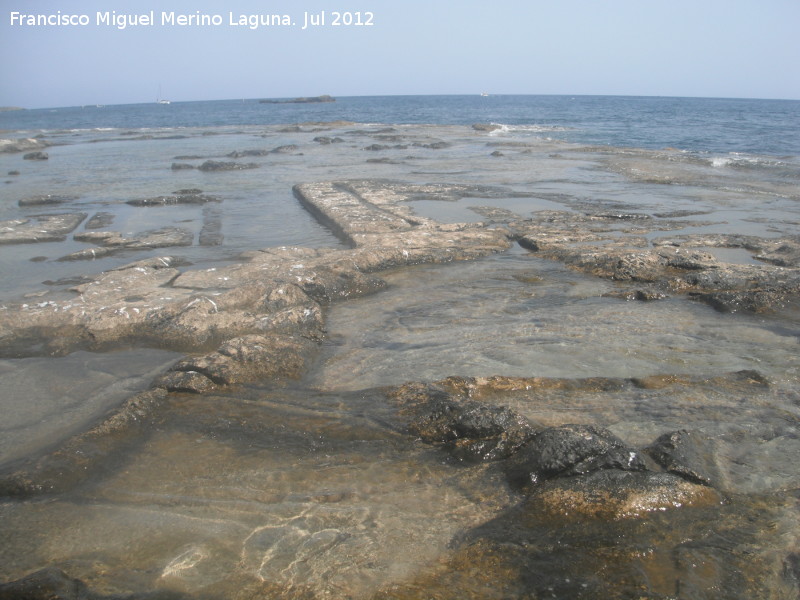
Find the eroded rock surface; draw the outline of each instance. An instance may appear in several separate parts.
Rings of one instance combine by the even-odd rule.
[[[744,310],[754,312],[796,307],[800,296],[800,245],[795,238],[770,239],[753,236],[708,234],[679,235],[654,239],[651,244],[643,235],[662,230],[681,229],[689,223],[666,218],[662,219],[641,213],[579,213],[564,211],[540,211],[531,219],[513,221],[507,225],[518,234],[521,245],[543,257],[562,262],[571,268],[596,276],[636,285],[648,284],[651,290],[638,290],[633,299],[651,299],[656,294],[679,293],[707,303],[722,311]],[[750,252],[753,258],[765,264],[738,264],[717,258],[710,249],[742,249]]]
[[[410,574],[375,596],[380,598],[547,597],[675,597],[676,591],[700,598],[710,589],[732,591],[731,597],[756,597],[761,586],[793,592],[797,587],[782,574],[796,553],[792,490],[799,484],[790,470],[767,481],[759,477],[757,451],[792,455],[797,423],[794,416],[761,401],[770,384],[757,373],[749,371],[702,377],[671,374],[632,378],[455,377],[436,383],[411,383],[388,390],[367,390],[362,393],[382,406],[363,418],[412,444],[432,444],[449,457],[444,463],[475,478],[490,476],[515,502],[505,504],[491,521],[477,525],[451,542],[451,552],[423,573]],[[723,284],[702,278],[723,272],[742,277],[725,290],[751,294],[757,288],[743,288],[747,270],[724,266],[702,243],[652,245],[645,235],[652,232],[653,218],[632,213],[603,213],[573,220],[551,214],[518,223],[511,214],[492,213],[498,228],[477,224],[445,225],[414,215],[407,202],[423,198],[454,199],[500,192],[475,186],[416,186],[384,182],[352,181],[296,185],[295,194],[308,210],[335,229],[352,247],[344,251],[285,247],[247,252],[236,264],[207,269],[188,269],[169,257],[143,260],[74,285],[71,298],[42,296],[38,302],[4,306],[0,314],[0,352],[5,356],[69,352],[77,348],[104,350],[126,344],[177,349],[189,354],[91,430],[0,477],[0,494],[17,497],[65,491],[110,467],[102,462],[128,444],[141,443],[167,401],[181,402],[249,382],[300,377],[325,337],[324,308],[329,303],[379,291],[386,284],[375,275],[386,269],[414,264],[475,258],[506,249],[515,236],[534,251],[590,273],[628,283],[652,300],[662,293],[717,293]],[[318,557],[338,555],[337,570],[354,562],[338,549],[352,550],[362,568],[375,549],[358,547],[359,537],[304,512],[279,525],[258,526],[237,556],[245,583],[255,574],[276,582],[287,565],[303,570]],[[651,404],[668,414],[673,403],[693,406],[693,429],[628,427],[650,419]],[[324,455],[333,439],[361,436],[328,422],[325,428],[301,439]],[[263,445],[268,426],[242,418],[235,426],[237,444]],[[717,410],[751,411],[749,428],[716,427]],[[789,240],[768,248],[748,239],[748,248],[790,262],[795,259]],[[765,300],[752,303],[754,311],[774,306],[776,270],[757,285]],[[53,590],[65,584],[92,598],[86,587],[62,573],[38,574]],[[163,573],[195,569],[191,547],[168,564]],[[347,493],[326,493],[312,500],[327,515],[329,504],[343,502],[348,515]],[[246,503],[262,511],[267,493],[259,489]],[[203,425],[215,432],[231,425],[213,415]],[[323,412],[299,407],[303,419],[322,419]],[[788,272],[784,293],[792,294],[793,267],[778,267]],[[1,589],[32,589],[28,579]],[[588,407],[594,407],[596,418],[578,421]],[[713,387],[717,406],[701,396]],[[187,426],[192,440],[203,438]],[[630,411],[625,420],[612,411]]]
[[[0,221],[0,245],[5,244],[34,243],[39,242],[64,241],[69,233],[73,231],[88,216],[84,213],[71,213],[67,214],[56,214],[36,215],[28,218]]]

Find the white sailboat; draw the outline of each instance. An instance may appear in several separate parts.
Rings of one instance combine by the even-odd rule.
[[[159,84],[159,90],[156,102],[158,103],[156,104],[170,104],[170,100],[164,99],[161,98],[161,87]]]

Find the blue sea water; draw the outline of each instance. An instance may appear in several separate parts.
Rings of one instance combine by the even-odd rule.
[[[692,152],[735,153],[775,156],[800,156],[800,100],[782,100],[599,96],[533,96],[529,95],[463,96],[402,96],[342,97],[331,103],[261,103],[256,99],[113,105],[8,111],[0,113],[0,130],[32,133],[43,130],[122,129],[267,125],[344,120],[362,123],[465,125],[476,123],[494,123],[528,127],[534,132],[564,141],[587,144],[656,149],[669,147]]]

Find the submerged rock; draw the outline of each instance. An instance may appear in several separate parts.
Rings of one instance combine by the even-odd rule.
[[[663,434],[650,446],[643,450],[666,470],[682,477],[691,482],[705,485],[718,486],[720,478],[719,468],[716,463],[713,442],[700,432],[684,430]]]
[[[21,207],[39,206],[50,205],[57,205],[76,200],[78,196],[61,195],[45,194],[24,198],[19,200],[17,204]]]
[[[270,153],[279,154],[292,154],[296,153],[299,149],[298,145],[292,144],[288,144],[290,145],[285,145],[277,147],[270,151]]]
[[[312,140],[320,144],[325,145],[337,143],[343,143],[345,140],[338,136],[334,137],[324,136],[317,136]]]
[[[193,233],[185,229],[173,227],[166,227],[156,230],[146,231],[132,237],[123,237],[122,233],[107,231],[101,232],[89,231],[73,236],[76,241],[98,244],[100,247],[85,249],[57,259],[61,261],[89,260],[105,256],[125,250],[139,250],[192,245],[194,238]]]
[[[534,433],[534,429],[527,419],[506,407],[496,406],[452,396],[439,387],[408,384],[393,392],[392,397],[403,404],[403,412],[412,415],[406,430],[428,443],[440,443],[458,459],[469,461],[493,460],[505,458],[517,451]]]
[[[711,488],[689,482],[673,474],[644,471],[633,472],[614,468],[598,470],[587,475],[552,480],[534,488],[526,504],[528,510],[574,519],[593,518],[608,520],[645,517],[650,513],[686,507],[705,507],[719,505],[722,501],[720,494]]]
[[[23,156],[23,160],[32,160],[41,161],[49,159],[49,155],[45,152],[39,151],[28,153]]]
[[[98,212],[91,217],[85,224],[85,229],[100,229],[108,226],[113,223],[115,216],[113,213],[107,212]]]
[[[206,172],[212,172],[251,169],[260,167],[255,163],[245,163],[247,164],[232,162],[207,160],[198,167],[198,170]]]
[[[229,152],[226,156],[230,158],[239,158],[253,156],[264,156],[268,155],[271,151],[264,149],[250,149],[252,150],[237,151]]]
[[[564,425],[538,431],[508,462],[505,467],[508,477],[512,484],[519,486],[535,485],[549,479],[589,474],[599,470],[614,469],[625,471],[640,471],[645,469],[645,464],[639,454],[607,429],[591,425]]]
[[[69,577],[60,569],[53,567],[48,567],[17,580],[0,585],[0,600],[83,600],[100,599],[101,597],[90,592],[86,585],[80,580]]]
[[[119,594],[107,595],[95,592],[86,585],[83,581],[69,576],[59,568],[53,567],[47,567],[22,578],[5,584],[0,584],[0,600],[185,600],[189,598],[182,593],[171,591],[157,591],[139,594]]]
[[[133,206],[160,206],[190,204],[205,204],[211,202],[218,202],[221,200],[214,196],[198,193],[177,193],[170,195],[160,196],[149,198],[137,199],[126,201],[126,204]]]

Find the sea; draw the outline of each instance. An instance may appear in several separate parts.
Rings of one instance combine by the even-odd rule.
[[[447,568],[471,555],[453,553],[521,500],[488,465],[455,465],[440,451],[385,427],[375,391],[407,382],[462,377],[638,378],[652,376],[704,377],[738,371],[758,372],[771,384],[753,399],[709,383],[685,397],[638,389],[613,396],[554,392],[535,406],[519,399],[513,408],[536,422],[601,424],[638,449],[671,430],[696,429],[713,439],[714,457],[738,503],[750,510],[756,533],[689,540],[704,551],[742,539],[737,551],[766,561],[773,598],[788,598],[797,589],[800,524],[791,499],[800,485],[796,464],[800,451],[800,317],[797,312],[725,313],[678,295],[655,302],[621,302],[618,283],[580,273],[514,245],[509,251],[474,261],[409,267],[379,274],[388,284],[383,292],[325,307],[326,337],[318,358],[303,379],[282,387],[263,382],[211,395],[175,398],[162,409],[157,426],[108,462],[108,471],[67,493],[26,501],[0,500],[0,581],[14,580],[45,566],[56,566],[103,594],[173,593],[182,598],[243,598],[267,585],[272,597],[321,598],[426,597],[516,597],[475,591],[476,578],[486,591],[510,573],[485,555],[479,570],[459,580]],[[411,211],[444,223],[480,223],[495,209],[528,218],[542,211],[670,215],[670,230],[643,232],[644,244],[669,236],[714,233],[796,240],[800,234],[800,100],[475,94],[458,96],[336,97],[334,102],[267,102],[249,99],[10,110],[0,112],[0,139],[38,138],[46,143],[47,160],[26,160],[23,153],[0,153],[0,231],[44,214],[81,213],[86,219],[64,240],[0,245],[0,309],[62,297],[85,278],[150,256],[175,256],[186,270],[216,268],[240,262],[243,253],[278,246],[348,249],[345,243],[297,202],[291,186],[318,181],[371,180],[423,184],[466,184],[496,191],[483,197],[411,199]],[[18,356],[5,352],[0,359],[0,470],[34,459],[102,418],[184,355],[134,344],[111,352]],[[661,548],[638,548],[622,561],[641,561],[636,594],[662,598],[716,597],[726,567],[684,545],[681,558],[660,569]],[[186,231],[191,242],[177,247],[134,247],[91,259],[79,235],[96,216],[96,229],[131,238],[166,226]],[[604,597],[595,585],[621,555],[613,550],[625,535],[591,529],[608,562],[580,579],[590,597]],[[574,574],[577,567],[562,551],[556,530],[535,571]],[[219,201],[202,205],[136,206],[136,202],[193,188]],[[763,264],[745,248],[706,248],[722,261],[751,265]],[[208,160],[248,163],[251,169],[206,173],[196,168]],[[559,597],[552,589],[532,587],[528,597]],[[697,592],[694,597],[676,592],[675,577]],[[448,593],[425,586],[438,578],[451,586]],[[731,583],[720,597],[745,598]],[[52,205],[29,202],[49,195]],[[702,531],[690,518],[687,531]]]
[[[757,155],[793,157],[800,155],[800,100],[603,96],[462,95],[444,96],[400,96],[337,97],[333,103],[262,103],[257,99],[181,102],[51,108],[0,112],[0,130],[29,134],[69,130],[75,132],[109,129],[158,129],[274,125],[292,123],[346,121],[361,123],[462,125],[477,123],[500,123],[520,130],[578,143],[655,149],[671,147],[690,152],[725,155]]]

